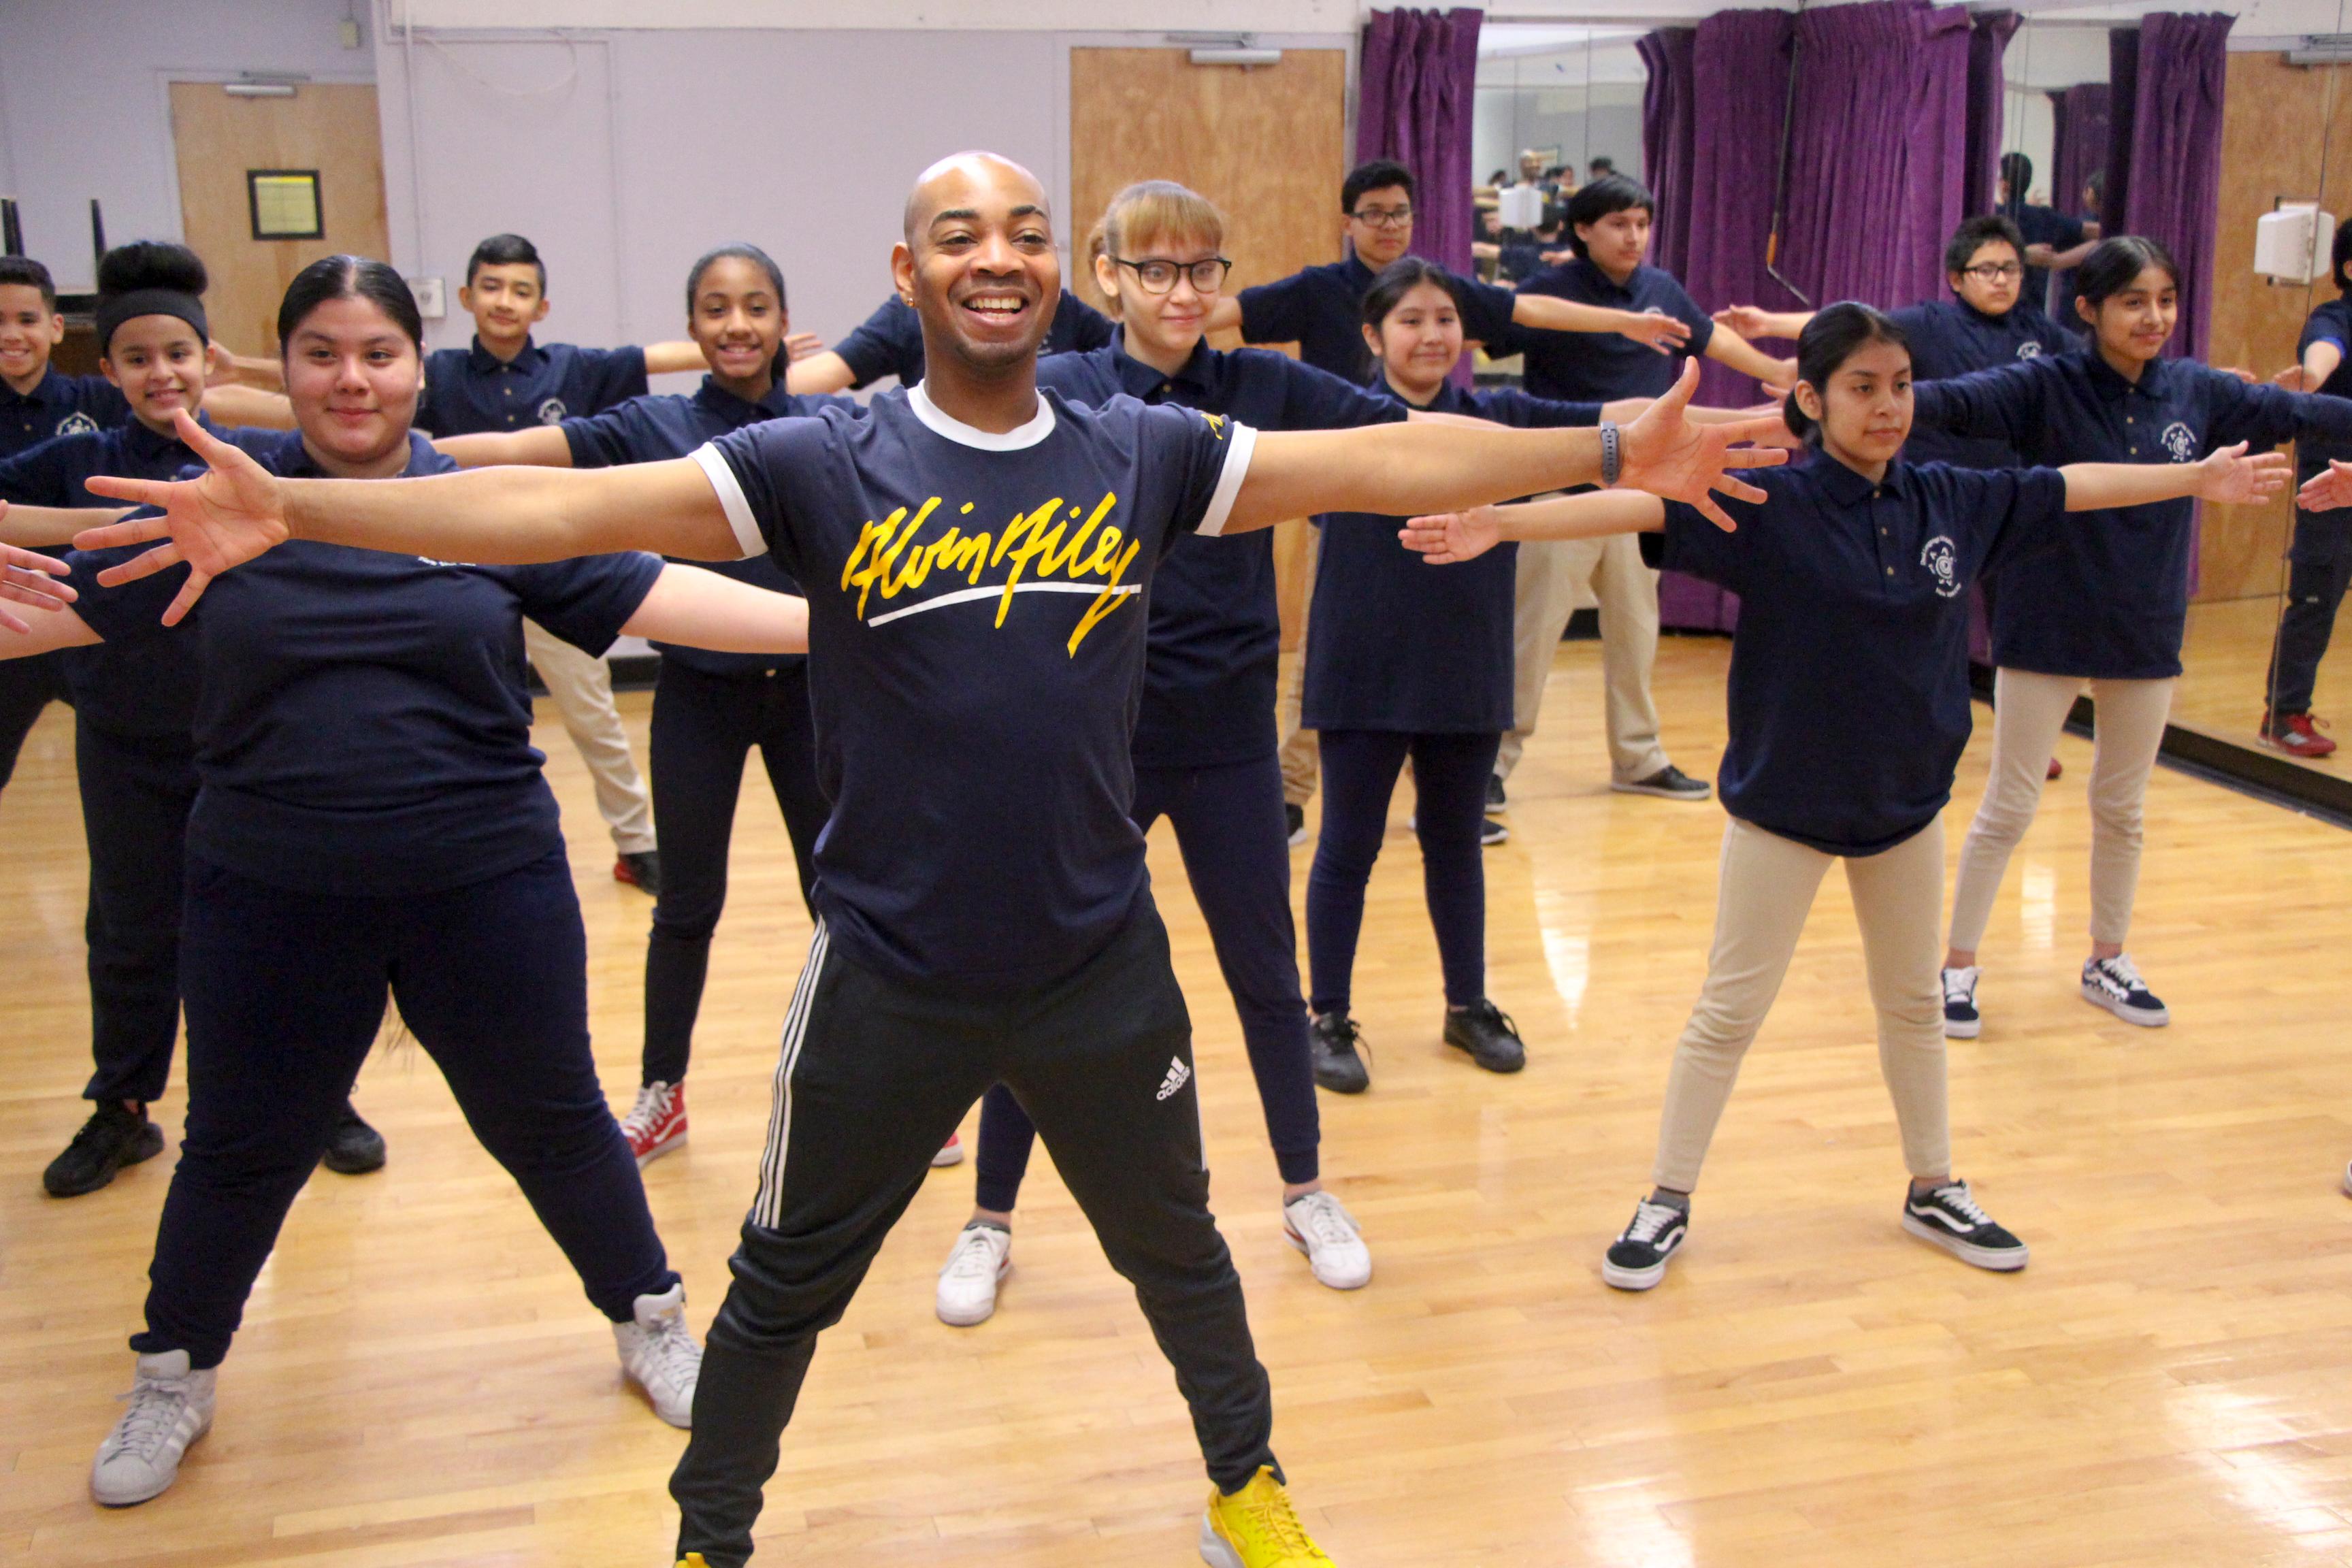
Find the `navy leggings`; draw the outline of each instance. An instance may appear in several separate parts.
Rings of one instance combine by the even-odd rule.
[[[383,1019],[388,990],[408,1028],[441,1069],[476,1137],[513,1177],[582,1279],[591,1301],[614,1321],[630,1321],[635,1299],[674,1285],[633,1158],[600,1089],[587,1031],[584,932],[569,866],[562,851],[460,889],[402,897],[351,897],[289,891],[254,881],[190,856],[182,940],[189,1097],[183,1151],[163,1209],[146,1305],[147,1330],[131,1342],[142,1354],[185,1349],[198,1370],[224,1360],[246,1301],[297,1194],[310,1177]]]
[[[1395,782],[1409,756],[1413,768],[1416,829],[1423,861],[1425,896],[1441,958],[1446,1003],[1465,1006],[1485,996],[1484,951],[1485,896],[1480,838],[1486,793],[1501,737],[1496,733],[1421,733],[1363,730],[1321,731],[1322,809],[1318,841],[1308,879],[1306,906],[1314,1014],[1348,1011],[1367,885],[1381,849]]]
[[[89,862],[89,900],[85,925],[92,1021],[94,1071],[83,1097],[93,1101],[154,1101],[163,1095],[180,1028],[180,948],[186,824],[199,786],[189,736],[130,737],[114,735],[84,719],[76,727],[77,769]]]
[[[673,656],[661,661],[650,724],[651,789],[661,844],[662,881],[646,952],[642,1082],[680,1083],[687,1075],[712,940],[726,900],[731,833],[748,754],[757,747],[790,836],[805,904],[814,879],[811,856],[830,811],[817,782],[805,661],[796,661],[771,672],[718,674],[688,667]]]
[[[1131,816],[1146,831],[1164,814],[1174,827],[1190,881],[1235,1005],[1279,1172],[1286,1184],[1306,1184],[1318,1178],[1319,1121],[1296,952],[1297,941],[1289,900],[1290,866],[1278,757],[1270,753],[1257,761],[1193,769],[1138,768]],[[1013,1209],[1034,1143],[1034,1128],[1011,1090],[1000,1083],[984,1096],[977,1156],[977,1206],[1000,1213]]]

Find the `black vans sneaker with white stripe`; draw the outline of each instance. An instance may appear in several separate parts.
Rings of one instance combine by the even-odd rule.
[[[1981,971],[1978,965],[1958,968],[1946,967],[1941,970],[1945,1037],[1954,1038],[1976,1038],[1980,1032],[1980,1017],[1975,1002],[1975,991]]]
[[[2160,1026],[2169,1024],[2168,1009],[2151,994],[2126,953],[2113,958],[2086,960],[2081,977],[2082,994],[2085,1000],[2104,1007],[2124,1021],[2144,1026]]]
[[[1954,1181],[1923,1194],[1914,1189],[1907,1193],[1901,1226],[1908,1234],[1943,1247],[1973,1266],[1995,1271],[2013,1271],[2025,1268],[2029,1258],[2025,1244],[1994,1222],[1976,1202],[1966,1181]]]
[[[1604,1282],[1616,1289],[1632,1291],[1647,1290],[1662,1281],[1668,1262],[1687,1237],[1688,1209],[1645,1200],[1639,1203],[1632,1221],[1608,1249],[1601,1270]]]

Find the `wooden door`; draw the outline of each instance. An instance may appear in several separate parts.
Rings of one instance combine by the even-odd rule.
[[[1249,68],[1193,66],[1182,48],[1075,48],[1071,53],[1072,288],[1091,303],[1103,304],[1085,259],[1085,237],[1118,189],[1140,179],[1176,180],[1214,201],[1226,217],[1226,254],[1236,262],[1227,287],[1234,290],[1340,258],[1339,191],[1346,171],[1346,53],[1337,49],[1286,49],[1278,65]],[[1280,524],[1276,536],[1286,648],[1294,647],[1306,595],[1307,524],[1299,521]]]
[[[276,353],[276,313],[286,286],[303,267],[321,257],[342,252],[385,258],[389,249],[375,87],[364,84],[298,84],[291,98],[233,98],[218,83],[173,82],[170,89],[184,237],[204,259],[212,279],[205,307],[213,335],[236,353],[258,356]],[[318,170],[321,238],[255,240],[247,176],[251,170]]]

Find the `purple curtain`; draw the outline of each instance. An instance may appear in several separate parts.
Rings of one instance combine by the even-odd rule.
[[[2053,207],[2070,216],[2082,216],[2081,194],[2090,175],[2105,170],[2109,147],[2111,89],[2108,83],[2083,83],[2050,93],[2053,114],[2053,153],[2050,191]]]
[[[2181,330],[2168,347],[2168,354],[2202,360],[2208,347],[2218,211],[2227,37],[2234,18],[2225,14],[2152,14],[2141,19],[2128,138],[2116,127],[2111,141],[2127,144],[2132,177],[2120,206],[2110,185],[2106,210],[2119,214],[2120,225],[2108,230],[2153,237],[2169,248],[2183,271]]]
[[[1990,212],[1993,207],[2005,102],[2004,58],[2006,47],[2021,22],[2019,14],[2010,10],[1975,14],[1972,19],[1968,69],[1968,113],[1961,205],[1962,216]]]
[[[1360,52],[1356,162],[1391,157],[1412,171],[1417,180],[1412,251],[1461,273],[1469,273],[1474,227],[1472,142],[1477,41],[1483,12],[1461,7],[1448,12],[1407,10],[1374,11],[1365,27]]]
[[[1846,299],[1891,309],[1942,296],[1944,245],[1961,214],[1967,162],[1971,27],[1965,9],[1932,6],[1924,0],[1867,0],[1804,11],[1797,16],[1799,91],[1792,135],[1782,271],[1819,304]]]
[[[2105,212],[2112,216],[2102,233],[2117,234],[2132,232],[2123,226],[2131,187],[2131,145],[2135,122],[2139,59],[2139,30],[2136,27],[2112,29],[2109,34],[2110,124],[2104,187]]]
[[[1687,263],[1694,169],[1694,30],[1686,27],[1653,30],[1636,45],[1648,74],[1643,97],[1643,144],[1644,167],[1658,206],[1652,238],[1650,262],[1680,278]]]

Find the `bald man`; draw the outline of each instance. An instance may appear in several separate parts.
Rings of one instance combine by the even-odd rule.
[[[673,1478],[684,1563],[740,1568],[819,1332],[839,1318],[946,1136],[992,1082],[1016,1093],[1172,1364],[1213,1481],[1199,1542],[1216,1568],[1312,1568],[1330,1563],[1298,1527],[1271,1448],[1271,1390],[1254,1352],[1238,1278],[1209,1211],[1189,1024],[1131,818],[1131,738],[1146,648],[1145,597],[1158,560],[1181,532],[1235,533],[1317,511],[1428,512],[1608,479],[1713,507],[1709,489],[1755,498],[1725,472],[1781,456],[1726,450],[1771,425],[1694,426],[1681,416],[1688,384],[1621,431],[1412,425],[1264,436],[1223,418],[1118,396],[1092,410],[1036,389],[1034,366],[1061,286],[1050,212],[1034,176],[1003,159],[974,153],[928,170],[909,201],[893,276],[925,331],[925,381],[874,398],[867,416],[773,419],[723,437],[686,459],[597,470],[497,468],[423,480],[279,481],[190,424],[183,429],[215,471],[179,485],[100,480],[103,492],[163,509],[91,545],[171,537],[126,574],[189,562],[188,603],[210,578],[290,536],[446,559],[509,563],[638,549],[697,560],[772,554],[809,593],[810,675],[822,779],[835,808],[816,858],[818,925],[787,1016],[760,1182],[701,1366],[689,1446]]]

